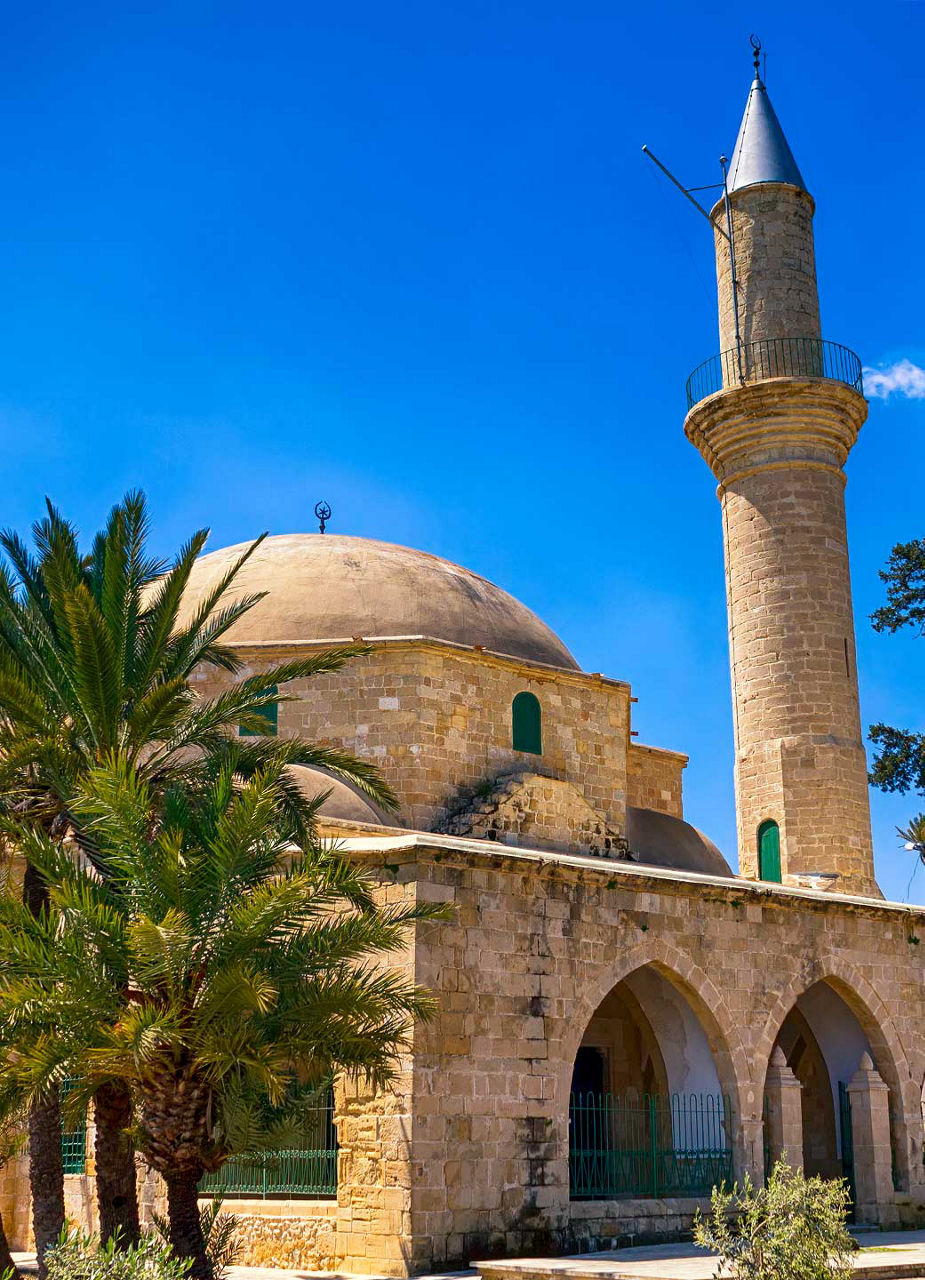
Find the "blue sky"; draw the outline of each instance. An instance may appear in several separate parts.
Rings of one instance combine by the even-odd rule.
[[[731,729],[719,511],[709,470],[682,435],[685,376],[717,347],[710,231],[640,154],[645,141],[690,185],[716,181],[720,151],[731,151],[750,81],[749,31],[765,41],[768,90],[817,205],[816,238],[825,336],[855,348],[869,366],[925,365],[922,294],[924,4],[721,5],[564,3],[299,3],[59,4],[6,9],[0,53],[0,425],[5,463],[1,523],[25,528],[47,493],[89,532],[127,486],[149,491],[164,552],[200,523],[212,525],[214,547],[260,532],[313,529],[313,503],[323,495],[335,508],[332,529],[420,546],[470,566],[520,596],[561,634],[584,666],[633,681],[640,740],[688,751],[687,814],[730,854],[734,848]],[[847,490],[864,718],[922,727],[924,639],[875,636],[866,617],[881,599],[877,571],[894,541],[921,536],[925,400],[898,393],[876,400],[850,464]],[[873,795],[878,871],[888,897],[903,898],[912,868],[893,831],[921,802]],[[925,870],[912,885],[912,900],[925,900]]]

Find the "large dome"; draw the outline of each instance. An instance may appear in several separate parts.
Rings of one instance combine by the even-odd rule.
[[[556,635],[530,610],[492,583],[461,567],[427,553],[387,543],[355,537],[326,534],[293,534],[268,537],[240,570],[228,598],[259,592],[269,593],[227,633],[230,644],[284,644],[304,641],[421,636],[467,645],[559,667],[577,669],[577,663]],[[249,544],[243,543],[202,556],[194,567],[184,599],[184,616],[188,616]]]

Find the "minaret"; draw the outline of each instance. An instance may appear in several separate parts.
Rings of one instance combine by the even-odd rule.
[[[710,212],[715,234],[721,354],[690,376],[685,431],[718,479],[723,523],[735,737],[735,781],[740,872],[746,877],[806,881],[844,893],[879,894],[874,878],[866,761],[861,735],[842,467],[867,415],[858,357],[821,336],[812,226],[814,206],[759,75],[757,66],[728,174],[728,211],[724,196]]]

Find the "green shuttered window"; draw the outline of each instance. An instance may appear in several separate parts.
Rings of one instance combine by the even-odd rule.
[[[266,728],[262,730],[260,734],[254,731],[240,727],[239,736],[276,736],[278,731],[278,704],[274,704],[257,713],[266,721]],[[278,694],[278,688],[274,685],[271,690],[272,694]]]
[[[759,876],[761,880],[778,883],[782,882],[779,829],[778,824],[771,819],[762,823],[758,830]]]
[[[86,1116],[78,1120],[76,1127],[67,1127],[74,1124],[73,1120],[63,1122],[61,1137],[62,1161],[64,1174],[84,1174],[86,1166]],[[61,1086],[60,1095],[62,1103],[73,1086],[70,1079],[66,1079]]]
[[[512,706],[512,737],[514,750],[526,752],[538,755],[542,754],[541,711],[540,703],[534,694],[524,691],[515,696]]]

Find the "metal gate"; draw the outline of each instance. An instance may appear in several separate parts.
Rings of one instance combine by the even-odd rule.
[[[715,1184],[732,1182],[731,1114],[727,1099],[720,1095],[648,1095],[624,1097],[617,1094],[572,1094],[569,1113],[569,1137],[570,1197],[576,1199],[687,1197],[708,1195]]]
[[[279,1197],[334,1197],[337,1193],[338,1143],[334,1120],[334,1093],[330,1089],[323,1092],[315,1105],[307,1109],[302,1144],[296,1148],[253,1152],[229,1158],[216,1172],[205,1175],[199,1186],[201,1194],[266,1198]]]
[[[856,1193],[851,1103],[846,1084],[840,1081],[838,1086],[841,1145],[842,1174],[848,1185],[850,1197],[848,1212],[849,1220],[854,1221]]]

